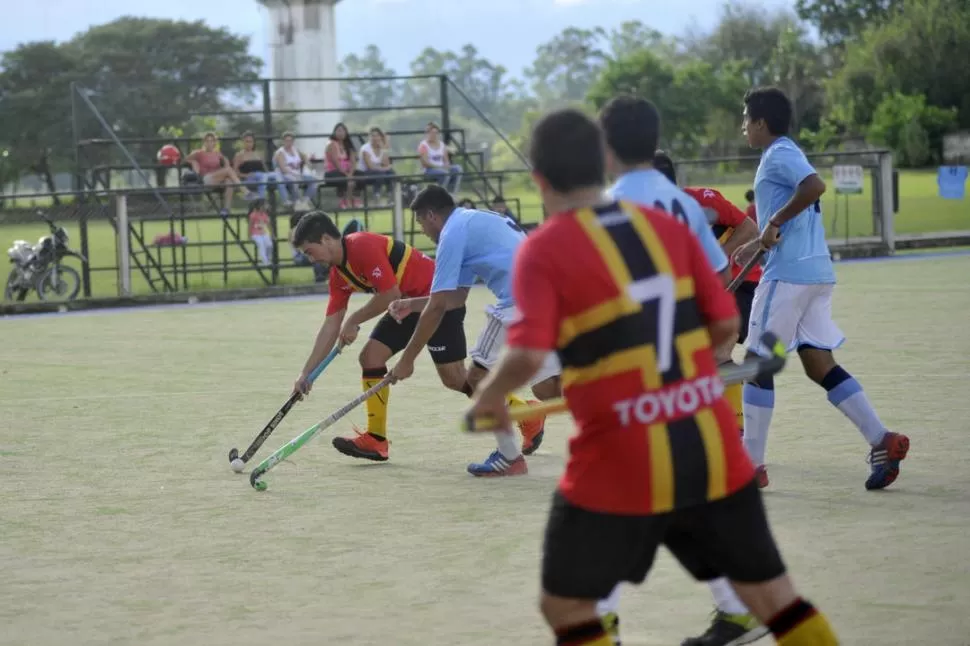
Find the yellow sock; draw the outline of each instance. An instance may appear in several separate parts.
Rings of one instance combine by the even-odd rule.
[[[742,384],[733,384],[725,387],[724,396],[735,411],[737,422],[739,427],[743,433],[744,426]]]
[[[602,624],[598,619],[583,624],[575,625],[557,632],[557,646],[614,646],[614,641],[607,633]]]
[[[827,618],[810,604],[803,600],[799,600],[768,623],[779,646],[838,646],[839,642]]]
[[[387,411],[390,391],[390,387],[387,386],[380,390],[373,396],[366,400],[366,405],[368,417],[367,427],[367,431],[372,434],[382,438],[386,438],[387,416]],[[383,379],[384,375],[378,376],[366,376],[362,378],[362,389],[365,391],[376,385]]]
[[[507,404],[511,407],[526,406],[527,402],[514,394],[509,394],[507,397]]]

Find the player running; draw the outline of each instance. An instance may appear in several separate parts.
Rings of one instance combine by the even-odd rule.
[[[315,262],[330,265],[330,293],[326,316],[302,372],[294,384],[295,391],[308,394],[312,388],[307,376],[327,355],[337,341],[349,346],[356,339],[361,324],[383,314],[358,356],[362,372],[362,387],[365,391],[380,382],[387,373],[387,361],[405,347],[417,323],[418,315],[407,316],[400,323],[385,313],[390,303],[404,296],[414,297],[427,296],[434,272],[434,260],[402,242],[375,233],[357,232],[343,236],[329,217],[321,211],[313,211],[302,217],[292,232],[292,244]],[[457,303],[443,313],[441,324],[429,339],[428,349],[442,382],[447,388],[462,392],[466,383],[465,367],[466,343],[463,325],[465,310],[463,303]],[[390,389],[386,387],[367,400],[367,433],[357,432],[354,437],[336,437],[333,446],[344,455],[376,461],[388,460],[387,417]],[[365,305],[348,316],[347,309],[350,297],[355,291],[374,294]]]
[[[724,577],[708,582],[716,607],[711,624],[702,635],[684,640],[680,646],[739,646],[752,643],[768,634],[768,628],[760,624],[738,597],[729,581]],[[714,189],[684,187],[685,192],[695,198],[707,214],[713,231],[729,258],[738,247],[760,236],[757,224]],[[740,314],[739,336],[728,340],[724,345],[714,349],[718,366],[731,361],[731,352],[735,344],[745,342],[754,292],[761,275],[761,268],[757,265],[734,293],[735,302]],[[669,179],[676,184],[676,169],[672,160],[664,153],[656,153],[654,166]],[[743,414],[740,397],[730,400],[743,434]],[[736,263],[732,263],[732,281],[743,269]],[[763,471],[756,471],[756,480],[761,488]],[[726,389],[736,396],[738,390]]]
[[[648,100],[626,96],[614,98],[604,107],[600,116],[600,125],[605,134],[607,146],[606,157],[609,174],[618,178],[609,193],[612,197],[654,207],[670,214],[687,225],[699,241],[712,268],[721,275],[724,285],[730,280],[728,259],[712,232],[707,215],[695,199],[683,191],[656,166],[657,145],[660,137],[660,116],[655,106]],[[619,588],[600,603],[599,611],[615,640],[619,642]],[[727,387],[726,396],[736,411],[738,418],[742,415],[741,384]],[[733,338],[726,342],[728,360],[733,346]]]
[[[650,569],[658,547],[665,544],[694,578],[705,580],[727,574],[747,603],[784,646],[829,646],[838,643],[825,617],[796,593],[770,532],[751,462],[744,451],[730,406],[723,398],[712,347],[736,335],[738,320],[735,306],[688,228],[657,210],[603,200],[604,158],[599,128],[578,110],[563,110],[542,118],[533,131],[530,155],[535,179],[550,217],[522,244],[514,271],[514,292],[521,314],[508,329],[509,350],[479,388],[470,415],[496,417],[508,427],[506,394],[525,383],[556,351],[563,366],[562,381],[568,406],[578,426],[548,520],[543,548],[541,609],[559,644],[574,646],[609,646],[613,644],[596,612],[596,602],[623,581],[642,583]],[[656,403],[661,400],[673,402],[669,409]]]
[[[855,424],[871,447],[869,458],[872,470],[864,486],[869,490],[886,488],[897,478],[901,461],[906,457],[910,442],[907,436],[890,431],[883,425],[858,381],[835,361],[832,351],[846,339],[831,317],[831,302],[836,278],[826,239],[819,199],[827,188],[799,147],[788,136],[793,108],[785,93],[773,87],[749,91],[744,98],[743,130],[750,146],[763,151],[755,179],[756,210],[762,234],[758,240],[739,248],[735,256],[742,265],[761,249],[767,249],[764,274],[755,292],[748,335],[749,346],[756,344],[763,331],[771,330],[792,350],[796,348],[807,376],[825,390],[829,401]],[[768,484],[765,459],[767,437],[774,406],[774,383],[770,377],[744,385],[744,444],[759,470],[763,486]]]
[[[394,317],[416,316],[415,311],[422,310],[412,335],[391,374],[398,380],[406,379],[413,373],[415,357],[432,337],[449,308],[463,303],[476,278],[481,278],[496,298],[496,304],[486,309],[486,325],[471,353],[472,364],[467,373],[466,394],[470,394],[497,360],[504,344],[505,328],[517,314],[511,291],[511,271],[514,255],[527,236],[512,218],[492,212],[457,207],[451,194],[440,186],[432,184],[423,189],[414,199],[411,208],[424,233],[437,244],[433,281],[428,298],[413,298],[393,303],[390,312]],[[483,463],[471,463],[468,472],[476,476],[522,475],[528,471],[523,453],[530,454],[540,445],[544,432],[544,420],[540,419],[522,426],[524,444],[521,451],[514,436],[505,432],[497,432],[498,448]],[[553,355],[530,383],[537,399],[548,399],[560,396],[559,367]],[[526,402],[509,393],[508,402],[521,405]]]

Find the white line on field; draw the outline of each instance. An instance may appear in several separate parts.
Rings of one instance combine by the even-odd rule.
[[[178,391],[119,392],[108,394],[101,393],[86,395],[57,396],[57,401],[75,401],[108,400],[162,398],[192,396],[245,395],[267,392],[267,388],[253,388],[251,389],[233,389]],[[880,379],[909,379],[913,378],[913,373],[873,373],[869,374],[853,373],[859,380]],[[946,373],[930,374],[924,373],[919,375],[919,379],[965,379],[970,377],[970,371],[963,373]],[[0,405],[13,405],[28,402],[51,401],[49,395],[40,397],[19,397],[8,399],[0,399]]]

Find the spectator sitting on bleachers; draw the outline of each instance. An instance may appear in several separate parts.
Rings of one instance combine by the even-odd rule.
[[[386,189],[386,195],[389,200],[391,189],[391,178],[396,175],[392,167],[386,137],[381,129],[373,126],[370,130],[370,141],[361,147],[357,167],[357,175],[368,178],[361,183],[374,185],[374,198],[379,203],[382,199],[381,192],[382,187]]]
[[[279,174],[267,171],[264,159],[255,148],[255,136],[251,131],[243,132],[241,139],[244,148],[235,154],[233,161],[233,167],[238,175],[247,185],[256,187],[256,192],[249,190],[246,195],[247,200],[261,199],[265,201],[267,181],[279,184],[281,178]],[[286,188],[281,186],[280,191],[281,197],[286,201]]]
[[[203,137],[203,147],[192,152],[186,157],[186,161],[201,180],[204,186],[211,187],[226,185],[223,194],[223,205],[219,215],[228,216],[234,190],[232,185],[241,183],[240,179],[224,155],[217,148],[218,141],[214,132],[206,132]]]
[[[273,240],[271,234],[270,219],[268,214],[265,209],[265,204],[261,199],[252,204],[249,214],[249,229],[250,237],[257,249],[260,259],[260,264],[267,266],[272,264],[272,260]]]
[[[507,216],[515,220],[519,220],[507,205],[502,195],[497,195],[492,202],[492,210],[497,213]]]
[[[312,209],[311,198],[315,193],[318,181],[313,174],[305,170],[308,161],[307,156],[298,150],[294,143],[295,136],[290,132],[284,132],[282,138],[284,143],[276,152],[273,157],[274,167],[281,177],[281,195],[285,195],[284,200],[285,205],[303,209]],[[299,186],[302,182],[305,186],[305,192],[301,198],[299,195]],[[288,191],[292,191],[297,200],[295,204]]]
[[[433,121],[427,125],[425,138],[419,145],[417,151],[425,174],[432,177],[434,181],[444,186],[444,188],[453,194],[457,193],[459,189],[463,171],[460,165],[452,164],[447,146],[440,138],[440,129]]]
[[[475,209],[476,207],[475,202],[468,198],[464,198],[458,202],[458,207],[466,209]]]
[[[357,196],[357,189],[352,179],[355,173],[356,161],[356,151],[352,140],[346,127],[343,123],[337,123],[333,130],[325,151],[325,179],[334,181],[341,209],[361,206]]]

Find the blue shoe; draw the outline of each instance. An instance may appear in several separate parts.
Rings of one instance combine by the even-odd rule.
[[[483,463],[472,463],[468,465],[467,470],[470,474],[479,477],[488,477],[507,476],[524,475],[528,473],[528,468],[524,456],[520,455],[515,459],[511,461],[507,459],[496,449]]]
[[[868,460],[871,466],[871,473],[865,484],[866,490],[875,490],[882,489],[893,483],[898,476],[900,463],[906,457],[911,442],[907,436],[892,432],[887,432],[879,446],[872,447]]]

